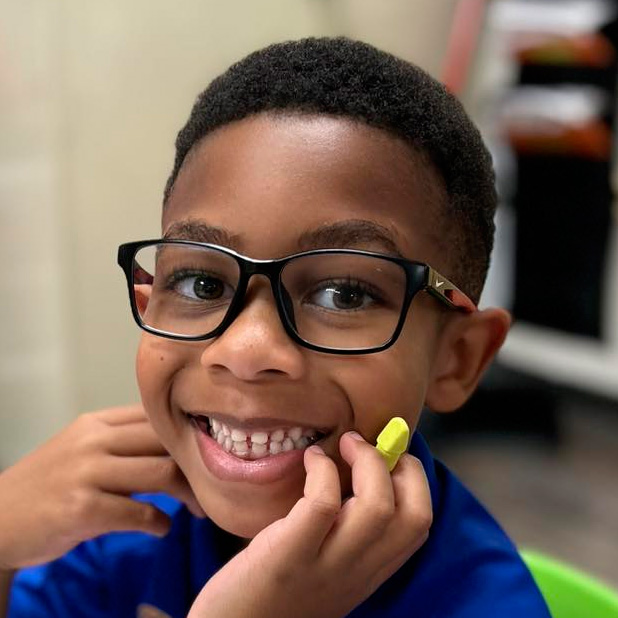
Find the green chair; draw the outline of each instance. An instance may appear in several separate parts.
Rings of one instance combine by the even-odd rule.
[[[618,618],[618,593],[603,583],[568,565],[535,551],[523,550],[521,554],[541,591],[548,605],[553,618]]]

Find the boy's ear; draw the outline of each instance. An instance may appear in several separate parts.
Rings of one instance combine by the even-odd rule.
[[[134,292],[135,300],[138,312],[142,317],[145,313],[152,291],[152,285],[148,284],[135,284],[134,287]]]
[[[425,403],[429,409],[438,412],[450,412],[462,406],[475,389],[483,373],[502,345],[509,329],[511,322],[510,314],[503,309],[491,308],[464,315],[453,316],[448,320],[440,337],[427,391]]]

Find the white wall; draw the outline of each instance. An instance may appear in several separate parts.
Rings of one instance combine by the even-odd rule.
[[[62,74],[56,7],[43,1],[26,1],[0,4],[0,160],[0,280],[2,284],[0,301],[0,467],[49,434],[50,429],[61,425],[75,408],[75,395],[70,386],[68,347],[71,309],[65,293],[67,277],[66,215],[62,201],[61,170],[59,96],[62,89],[58,81]]]
[[[268,43],[310,35],[344,34],[363,39],[416,62],[435,74],[439,72],[455,0],[182,0],[107,0],[101,3],[78,0],[0,0],[0,277],[3,284],[0,311],[0,468],[9,464],[82,411],[137,400],[133,359],[139,333],[130,316],[122,273],[115,263],[117,246],[123,241],[158,236],[161,192],[173,159],[173,141],[197,93],[231,62]]]

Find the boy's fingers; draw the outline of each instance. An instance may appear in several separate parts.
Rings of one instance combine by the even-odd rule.
[[[386,463],[376,449],[357,434],[349,432],[341,437],[340,444],[340,450],[343,458],[350,465],[352,472],[352,490],[355,497],[362,500],[368,500],[378,502],[386,506],[390,512],[394,508],[394,497],[391,479]]]
[[[419,547],[424,541],[432,523],[433,515],[430,489],[424,469],[420,461],[416,458],[408,454],[403,454],[392,474],[392,481],[395,495],[397,524],[402,533],[407,535],[413,545],[417,543]]]
[[[425,473],[419,460],[405,453],[391,475],[380,455],[371,445],[362,442],[353,444],[351,436],[343,436],[341,443],[342,456],[352,465],[354,496],[345,504],[337,523],[337,532],[327,539],[325,546],[330,561],[351,569],[362,565],[362,572],[372,574],[367,584],[372,589],[394,573],[426,541],[431,523],[431,498]],[[381,483],[390,490],[390,500],[381,489]],[[372,493],[380,498],[372,501]]]
[[[396,511],[388,533],[388,543],[376,545],[373,559],[375,566],[375,571],[383,573],[380,577],[389,577],[413,554],[422,546],[427,539],[432,520],[432,507],[430,491],[424,470],[419,460],[408,454],[403,454],[392,474],[392,481],[395,495]]]
[[[89,413],[103,421],[111,425],[118,425],[147,420],[147,417],[144,409],[141,403],[137,403],[124,406],[115,407]]]
[[[172,458],[168,456],[153,456],[131,457],[111,456],[104,459],[91,474],[85,473],[93,485],[105,491],[121,494],[161,492],[170,490],[176,485],[182,474]]]
[[[340,442],[340,448],[343,458],[350,464],[352,471],[353,496],[344,506],[338,526],[338,533],[329,540],[333,554],[344,552],[354,558],[365,551],[375,541],[385,542],[383,535],[395,515],[395,498],[391,478],[385,463],[376,449],[362,439],[358,440],[345,433]],[[352,544],[353,550],[349,551]]]
[[[304,458],[305,467],[307,472],[303,498],[298,501],[284,520],[286,529],[289,534],[289,543],[294,552],[301,556],[307,556],[316,555],[320,551],[324,538],[328,535],[341,508],[341,491],[339,477],[335,463],[318,447],[310,447],[305,451]]]
[[[124,531],[140,531],[163,537],[170,530],[171,520],[167,515],[151,504],[141,502],[125,497],[108,494],[102,494],[98,497],[96,508],[89,519],[93,529],[91,535],[95,536],[105,532]]]
[[[163,492],[171,495],[186,504],[195,515],[203,516],[203,512],[199,506],[189,485],[180,469],[171,457],[109,457],[97,471],[93,481],[96,486],[107,492],[115,494],[128,495],[134,493],[154,493]]]
[[[110,429],[110,443],[108,448],[108,452],[113,455],[124,456],[167,455],[167,451],[160,441],[149,422],[145,420],[142,422],[136,422],[120,427],[114,427]]]

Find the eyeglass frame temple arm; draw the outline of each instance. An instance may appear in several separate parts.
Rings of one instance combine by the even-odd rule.
[[[478,308],[469,297],[445,277],[441,275],[433,268],[428,265],[428,274],[425,289],[429,294],[452,309],[459,310],[468,313],[476,312]]]

